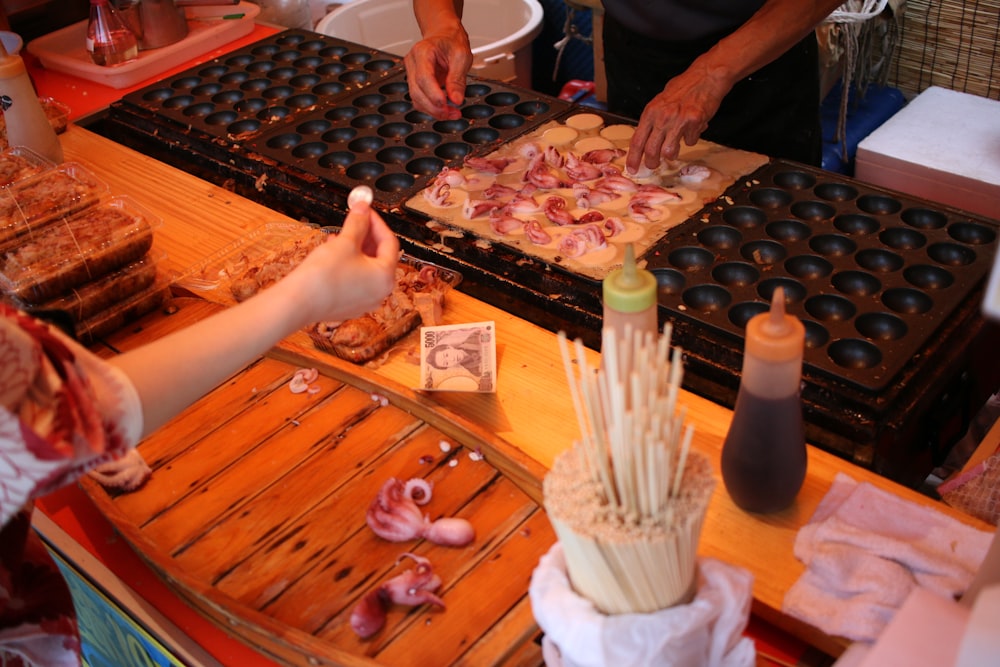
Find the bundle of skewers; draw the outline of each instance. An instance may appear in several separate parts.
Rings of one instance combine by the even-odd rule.
[[[576,339],[572,349],[564,333],[558,337],[581,436],[573,447],[559,456],[543,482],[544,505],[564,551],[569,578],[575,590],[605,614],[648,613],[690,601],[696,589],[697,547],[706,510],[715,484],[709,459],[690,450],[694,426],[685,425],[686,408],[677,404],[683,373],[681,349],[670,349],[671,328],[667,324],[661,336],[633,335],[630,329],[617,340],[613,329],[604,329],[600,368],[589,365],[582,342]]]

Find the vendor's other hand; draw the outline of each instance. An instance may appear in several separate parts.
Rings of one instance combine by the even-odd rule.
[[[465,99],[466,77],[471,67],[473,60],[469,38],[463,27],[459,23],[455,29],[439,31],[426,36],[415,44],[404,58],[410,96],[416,108],[439,119],[457,119],[462,115],[459,108]]]
[[[379,214],[365,201],[355,203],[347,215],[341,231],[316,248],[288,277],[290,295],[302,301],[310,316],[309,321],[338,321],[358,316],[377,307],[395,286],[395,272],[399,257],[399,241]]]
[[[663,160],[671,161],[677,159],[682,139],[689,146],[694,145],[705,130],[731,86],[714,79],[709,75],[689,70],[669,81],[662,92],[652,99],[644,109],[630,143],[626,163],[627,172],[636,173],[642,165],[650,169],[656,169]]]

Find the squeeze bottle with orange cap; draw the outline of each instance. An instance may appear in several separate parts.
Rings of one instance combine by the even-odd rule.
[[[747,323],[741,381],[730,427],[722,448],[721,471],[725,488],[736,505],[747,511],[762,513],[781,511],[791,505],[804,482],[807,460],[800,389],[804,344],[804,326],[799,319],[786,313],[784,291],[779,287],[773,294],[769,312],[757,314]]]
[[[4,114],[8,144],[27,148],[55,163],[62,163],[63,155],[61,144],[42,107],[21,56],[17,54],[10,54],[0,44],[0,101]]]
[[[649,271],[637,266],[633,244],[626,244],[622,268],[611,271],[605,278],[602,285],[603,299],[603,329],[613,328],[619,345],[626,340],[626,330],[631,331],[633,336],[638,334],[644,338],[647,332],[655,338],[658,331],[658,305],[657,296],[658,286],[655,276]]]

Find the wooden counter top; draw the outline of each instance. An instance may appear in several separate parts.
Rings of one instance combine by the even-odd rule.
[[[780,614],[783,596],[804,570],[792,553],[797,529],[810,518],[838,472],[891,491],[908,500],[930,505],[984,530],[990,527],[946,506],[816,448],[810,448],[808,474],[797,502],[789,510],[769,516],[750,515],[737,508],[729,499],[718,476],[719,453],[732,415],[729,410],[685,391],[681,399],[696,430],[694,446],[709,457],[717,471],[718,482],[701,541],[701,553],[743,567],[754,573],[755,613],[835,656],[845,644]],[[528,457],[528,469],[543,470],[573,442],[577,427],[555,334],[459,292],[449,293],[445,319],[447,323],[495,320],[498,334],[498,390],[495,395],[433,394],[422,398],[495,434],[511,447],[512,455]],[[164,221],[156,233],[154,247],[166,254],[165,266],[180,273],[264,223],[289,220],[274,211],[75,126],[61,136],[67,160],[79,162],[107,183],[114,194],[128,194]],[[405,349],[414,345],[404,341],[386,363],[375,370],[375,374],[405,388],[418,385],[419,369]],[[313,349],[304,333],[289,340],[322,360],[330,358]],[[540,479],[523,480],[531,493],[539,494]]]

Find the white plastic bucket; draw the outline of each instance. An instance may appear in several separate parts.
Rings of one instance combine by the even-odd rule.
[[[463,23],[470,37],[474,62],[470,73],[478,77],[512,83],[524,88],[531,88],[531,43],[542,29],[543,9],[538,0],[464,0]],[[405,55],[421,35],[413,13],[411,0],[354,0],[333,10],[318,22],[314,31],[397,55]]]

